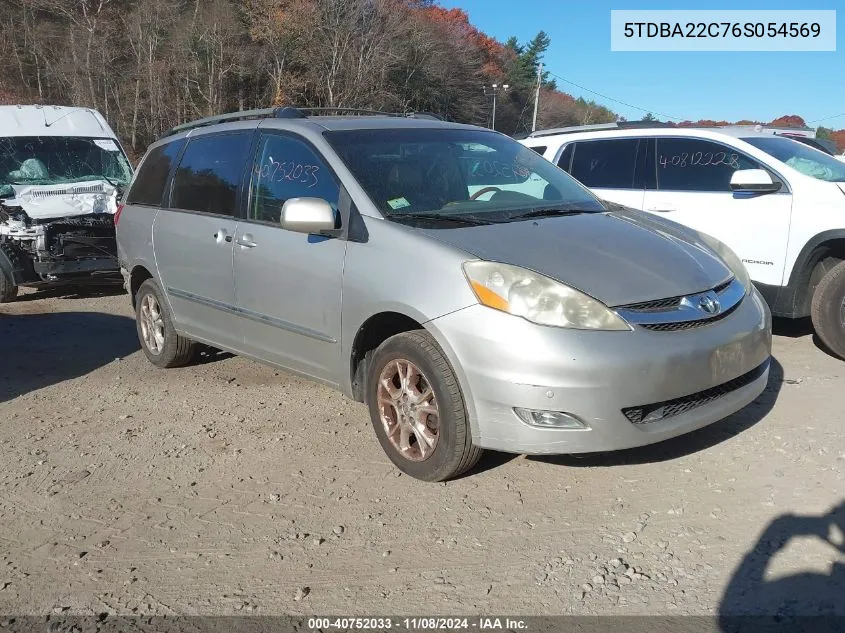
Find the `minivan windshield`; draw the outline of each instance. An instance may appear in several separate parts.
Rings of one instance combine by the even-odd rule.
[[[96,180],[105,180],[118,187],[125,187],[131,179],[132,169],[127,159],[117,143],[113,139],[99,138],[52,136],[36,136],[32,137],[0,137],[0,197],[5,197],[13,194],[11,185],[51,185]]]
[[[821,180],[831,182],[845,182],[845,163],[838,161],[833,157],[823,152],[791,139],[774,136],[770,137],[749,137],[741,139],[765,152],[803,174]]]
[[[327,139],[361,185],[377,208],[389,219],[398,221],[420,219],[445,227],[456,227],[462,224],[504,222],[525,218],[607,211],[600,201],[568,175],[530,149],[503,135],[482,130],[451,128],[403,128],[332,131],[324,133]]]

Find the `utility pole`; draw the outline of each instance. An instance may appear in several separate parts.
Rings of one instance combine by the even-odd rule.
[[[506,91],[509,89],[509,84],[503,84],[502,85],[496,84],[492,84],[491,88],[492,96],[492,122],[491,129],[495,130],[496,105],[497,101],[497,94],[499,90]],[[484,91],[487,95],[487,86],[484,86]]]
[[[540,91],[542,79],[542,71],[543,65],[541,61],[538,67],[537,84],[536,89],[532,128],[533,133],[536,129],[538,110]]]

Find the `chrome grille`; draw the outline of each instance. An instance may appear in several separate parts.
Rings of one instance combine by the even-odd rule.
[[[752,383],[764,374],[769,365],[768,360],[758,367],[743,375],[717,386],[686,396],[666,401],[641,406],[624,408],[622,412],[630,422],[636,425],[645,425],[663,421],[712,402]]]
[[[739,281],[733,278],[707,291],[690,295],[636,303],[616,308],[616,312],[629,323],[650,331],[661,332],[681,331],[706,326],[721,320],[735,311],[745,297],[745,289]]]
[[[660,311],[673,308],[679,306],[683,296],[674,297],[649,301],[626,305],[624,308],[631,311],[644,312]],[[722,294],[731,284],[734,278],[732,278],[712,289],[716,294]]]
[[[700,319],[693,321],[683,321],[667,323],[651,324],[639,324],[645,329],[652,331],[657,331],[661,332],[687,330],[711,324],[720,320],[726,317],[736,310],[739,305],[739,302],[730,308],[711,318]]]

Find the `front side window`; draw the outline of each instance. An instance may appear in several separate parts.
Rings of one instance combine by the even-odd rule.
[[[581,212],[606,211],[604,207],[591,193],[528,147],[498,133],[456,128],[401,128],[325,132],[326,138],[366,192],[373,203],[388,219],[397,221],[426,214],[429,218],[491,222],[512,221],[528,212],[543,210],[577,210]]]
[[[636,139],[607,139],[609,140],[580,141],[575,144],[570,171],[571,175],[588,187],[595,188],[618,189],[634,189],[634,178],[640,141]]]
[[[170,207],[174,208],[218,215],[233,216],[237,215],[238,192],[249,149],[251,137],[250,131],[209,136],[202,136],[189,141],[174,177]]]
[[[715,142],[692,138],[657,138],[655,154],[658,190],[671,191],[731,192],[730,183],[733,173],[738,170],[763,168],[759,163],[743,154],[734,148]]]
[[[832,182],[845,182],[845,164],[833,157],[792,139],[773,137],[751,137],[741,139],[754,146],[793,168],[803,174],[820,180]]]
[[[304,142],[291,137],[273,134],[261,136],[253,168],[248,219],[264,222],[275,223],[280,222],[281,208],[287,199],[301,197],[310,197],[322,199],[329,202],[336,210],[339,196],[339,187],[333,175],[324,162],[309,145]]]
[[[53,185],[104,180],[117,187],[127,187],[132,176],[132,169],[125,155],[114,139],[100,138],[50,136],[34,136],[30,137],[0,137],[0,196],[12,195],[14,186],[41,185]]]
[[[127,195],[126,203],[153,206],[157,207],[161,204],[166,184],[173,165],[184,144],[183,139],[156,147],[149,152],[142,162],[131,188]]]

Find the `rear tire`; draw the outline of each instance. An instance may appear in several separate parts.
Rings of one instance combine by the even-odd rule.
[[[141,347],[148,360],[157,367],[168,368],[183,366],[193,359],[196,345],[193,341],[178,334],[174,329],[172,316],[159,288],[151,278],[141,284],[135,296],[136,314],[136,326]]]
[[[811,306],[811,318],[817,334],[826,347],[834,354],[840,358],[845,360],[845,261],[838,264],[828,271],[819,283],[813,295]]]
[[[375,432],[383,449],[392,462],[404,473],[423,481],[438,482],[455,477],[475,466],[482,454],[482,449],[474,447],[462,393],[453,369],[436,341],[424,329],[397,334],[384,341],[375,352],[370,363],[366,385],[366,398]]]

